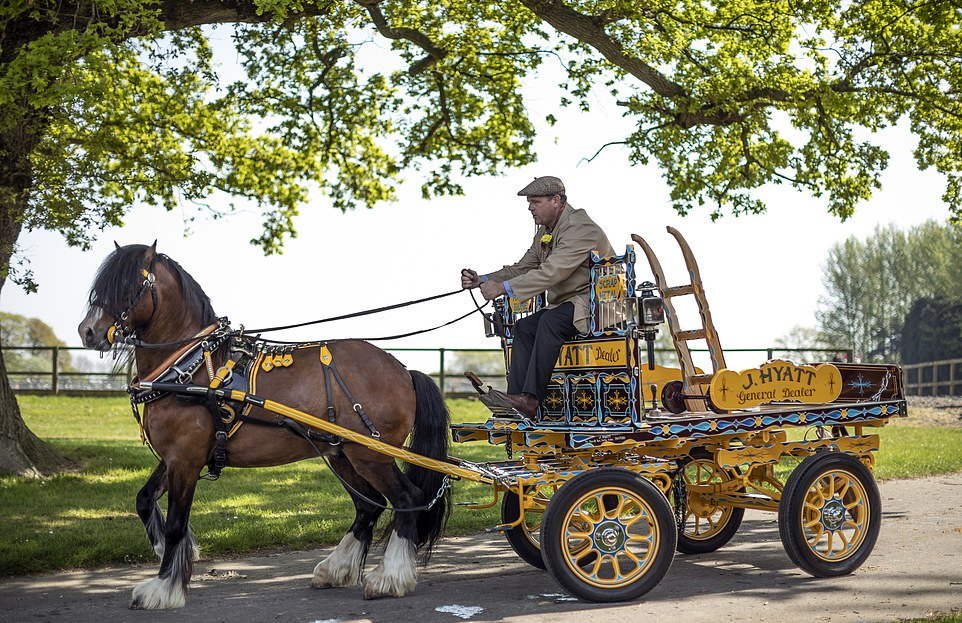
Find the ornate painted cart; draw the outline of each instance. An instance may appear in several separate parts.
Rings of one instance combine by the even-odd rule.
[[[501,503],[501,526],[511,546],[526,562],[549,571],[570,593],[593,602],[632,600],[654,587],[670,568],[674,552],[707,553],[722,547],[736,534],[746,508],[777,512],[780,537],[792,561],[813,576],[849,574],[862,564],[874,548],[881,521],[880,498],[871,472],[880,437],[867,430],[907,414],[899,368],[889,365],[835,364],[801,365],[779,360],[742,372],[727,370],[693,255],[678,231],[669,228],[682,248],[690,276],[689,284],[669,288],[657,258],[642,237],[632,236],[647,255],[655,281],[635,285],[634,250],[613,258],[592,257],[591,330],[564,345],[547,395],[536,418],[528,420],[513,410],[496,412],[484,423],[451,425],[454,441],[505,445],[508,459],[478,464],[457,458],[434,460],[253,393],[216,387],[144,382],[140,387],[252,404],[318,430],[450,476],[491,485],[495,494],[488,507]],[[539,303],[499,300],[489,321],[510,359],[513,323],[522,315],[535,312]],[[666,316],[680,368],[665,368],[655,363],[653,341]],[[680,329],[672,299],[693,295],[703,325],[696,330]],[[694,367],[687,342],[703,339],[708,345],[713,372],[707,373]]]
[[[502,444],[521,459],[469,467],[489,476],[502,495],[502,528],[515,551],[531,565],[548,569],[565,588],[581,598],[598,601],[630,600],[653,588],[669,568],[674,548],[685,553],[709,553],[726,544],[738,530],[745,508],[777,512],[781,540],[792,561],[815,577],[847,574],[858,568],[872,551],[880,526],[880,499],[871,471],[880,438],[866,429],[885,425],[890,417],[907,415],[897,366],[846,364],[799,365],[777,360],[740,373],[726,369],[694,257],[683,237],[670,227],[681,248],[691,279],[685,286],[667,287],[661,265],[644,238],[632,236],[647,254],[656,283],[635,284],[634,253],[630,246],[622,257],[590,259],[592,279],[590,331],[564,345],[548,392],[534,421],[519,418],[517,413],[497,413],[485,423],[452,425],[454,441]],[[492,323],[510,360],[513,323],[521,316],[536,311],[541,301],[500,301]],[[652,349],[655,331],[666,315],[681,369],[656,366]],[[703,326],[693,330],[680,329],[673,298],[693,295]],[[704,373],[693,365],[687,342],[700,339],[707,342],[713,373]]]

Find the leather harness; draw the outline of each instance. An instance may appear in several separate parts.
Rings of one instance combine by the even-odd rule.
[[[245,392],[253,391],[259,372],[269,372],[279,361],[284,368],[294,363],[293,351],[315,347],[319,348],[325,387],[327,419],[332,423],[336,421],[337,413],[331,389],[331,376],[353,406],[353,410],[369,430],[372,437],[380,437],[378,430],[348,388],[337,368],[327,343],[305,343],[290,347],[276,347],[256,338],[246,336],[243,331],[232,331],[226,318],[222,318],[198,334],[143,379],[134,377],[128,387],[133,415],[140,428],[142,442],[153,450],[147,433],[146,410],[142,418],[137,405],[145,405],[167,396],[170,392],[141,389],[140,381],[187,384],[191,383],[193,376],[202,366],[206,366],[210,389],[233,389]],[[214,480],[228,464],[227,443],[244,422],[262,425],[283,427],[312,442],[317,441],[335,446],[343,442],[339,436],[308,429],[288,418],[267,419],[249,415],[253,405],[216,398],[211,390],[205,397],[177,396],[180,400],[203,401],[211,415],[215,428],[215,444],[203,478]],[[226,363],[215,371],[213,363],[213,355],[229,343]]]

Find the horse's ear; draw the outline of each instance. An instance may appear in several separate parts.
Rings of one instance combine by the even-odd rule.
[[[115,241],[114,242],[116,250],[119,250],[121,248],[119,244]]]
[[[156,255],[156,249],[157,241],[156,238],[148,250],[147,256],[148,260],[153,259]]]

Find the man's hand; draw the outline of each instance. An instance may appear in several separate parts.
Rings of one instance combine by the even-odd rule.
[[[485,300],[491,300],[496,298],[501,295],[505,294],[506,292],[502,282],[497,282],[490,279],[481,283],[480,288],[481,293]]]
[[[461,274],[461,284],[463,289],[469,289],[477,287],[482,284],[480,277],[477,272],[471,269],[462,269]]]

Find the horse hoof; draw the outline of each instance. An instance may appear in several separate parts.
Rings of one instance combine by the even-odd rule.
[[[399,592],[398,591],[390,592],[384,592],[379,588],[366,584],[363,590],[363,599],[370,600],[380,599],[390,597],[401,597],[405,594],[403,591]]]
[[[315,566],[310,584],[312,588],[320,589],[334,587],[356,586],[360,584],[361,575],[367,548],[366,544],[354,538],[352,534],[348,532],[329,556]]]
[[[402,597],[416,588],[416,575],[412,569],[395,576],[387,575],[382,567],[378,567],[365,578],[363,589],[363,598],[367,600],[389,597]]]
[[[186,592],[180,583],[163,578],[153,578],[137,585],[133,590],[129,609],[146,610],[178,608],[183,607],[186,602]]]

